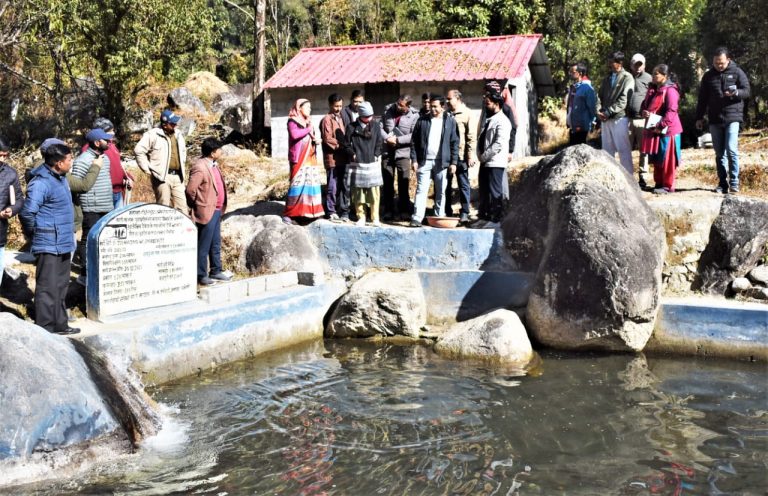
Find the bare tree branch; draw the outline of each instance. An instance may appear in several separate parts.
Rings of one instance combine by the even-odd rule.
[[[33,78],[26,75],[16,70],[3,62],[0,62],[0,69],[4,70],[9,73],[18,77],[30,83],[40,86],[53,93],[54,89],[46,84]]]

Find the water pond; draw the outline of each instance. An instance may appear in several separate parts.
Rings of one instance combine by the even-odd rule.
[[[50,494],[71,492],[131,494],[464,495],[602,495],[765,494],[768,483],[768,389],[765,364],[683,358],[661,358],[630,355],[542,353],[542,365],[526,377],[477,365],[441,359],[428,348],[347,342],[315,342],[263,358],[238,363],[154,389],[151,395],[170,408],[169,428],[135,455],[37,490]]]

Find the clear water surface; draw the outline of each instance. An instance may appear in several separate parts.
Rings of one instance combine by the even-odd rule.
[[[479,364],[447,360],[420,346],[405,347],[344,341],[312,343],[273,355],[231,365],[154,389],[153,397],[171,408],[167,430],[133,455],[38,490],[44,493],[134,494],[309,495],[764,495],[768,486],[768,389],[765,364],[683,358],[660,358],[629,355],[542,353],[542,365],[528,376],[517,376]]]

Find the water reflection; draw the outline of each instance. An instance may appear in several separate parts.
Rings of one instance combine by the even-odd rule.
[[[383,346],[356,342],[316,343],[265,358],[240,363],[154,390],[155,398],[178,409],[175,419],[185,426],[189,442],[171,454],[150,447],[116,467],[79,475],[76,482],[61,480],[52,487],[37,487],[44,493],[67,487],[94,493],[103,492],[142,494],[379,494],[386,495],[483,494],[487,495],[566,494],[764,494],[768,461],[768,402],[766,398],[765,367],[749,363],[647,358],[641,356],[546,353],[539,375],[520,377],[474,364],[445,360],[424,347]]]

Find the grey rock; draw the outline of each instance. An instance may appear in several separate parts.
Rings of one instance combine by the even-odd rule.
[[[419,336],[420,330],[426,323],[426,305],[419,277],[416,272],[373,272],[367,274],[353,284],[347,294],[342,297],[332,315],[324,335],[330,338],[389,336],[401,335],[415,338]]]
[[[731,280],[745,275],[753,269],[764,254],[768,240],[768,201],[758,199],[728,195],[722,202],[719,216],[712,225],[708,243],[700,258],[698,269],[700,280],[695,288],[711,294],[725,294]]]
[[[127,133],[142,133],[152,128],[153,126],[153,114],[152,110],[136,110],[128,113],[123,123],[123,127]]]
[[[184,115],[179,122],[177,128],[180,133],[185,137],[189,137],[195,132],[196,128],[196,121],[190,117]]]
[[[264,216],[256,219],[253,226],[256,232],[248,245],[245,255],[245,268],[253,274],[270,274],[290,271],[307,272],[322,271],[322,265],[315,250],[308,237],[304,228],[294,225],[286,225],[278,216]]]
[[[226,246],[234,246],[234,250],[240,254],[236,271],[239,272],[246,272],[246,253],[249,246],[255,235],[265,228],[267,218],[257,217],[253,215],[236,215],[226,214],[221,225],[221,237]],[[276,225],[276,222],[281,222],[279,217],[270,216]]]
[[[184,87],[180,87],[171,91],[166,100],[171,107],[177,107],[187,112],[192,112],[204,116],[208,114],[207,110],[201,100],[197,97],[188,89]]]
[[[243,101],[231,107],[227,108],[222,111],[222,115],[220,119],[221,124],[234,130],[244,135],[249,135],[252,130],[252,104],[248,101]]]
[[[741,277],[733,280],[731,284],[731,289],[737,293],[741,293],[749,290],[753,287],[748,278]]]
[[[54,450],[85,442],[120,430],[120,425],[111,412],[91,378],[88,368],[69,339],[52,334],[37,326],[19,319],[8,313],[0,313],[0,396],[3,400],[3,414],[0,420],[0,458],[29,457],[33,452]]]
[[[499,309],[476,318],[453,325],[448,330],[435,344],[435,351],[440,354],[455,358],[472,358],[495,362],[501,362],[523,366],[527,365],[533,357],[533,350],[525,328],[514,311]]]
[[[505,246],[521,270],[537,273],[527,309],[527,324],[536,339],[549,346],[568,349],[582,348],[641,351],[652,333],[661,295],[661,277],[666,248],[664,232],[658,218],[642,198],[635,181],[607,154],[585,145],[574,146],[527,169],[511,193],[509,212],[502,224]]]
[[[220,93],[216,95],[213,99],[211,107],[213,111],[219,113],[246,101],[246,99],[230,91],[231,92]]]
[[[747,276],[751,282],[756,283],[754,284],[768,285],[768,265],[759,265],[750,271]]]
[[[768,288],[762,287],[754,287],[746,293],[747,295],[752,298],[760,300],[768,300]]]

